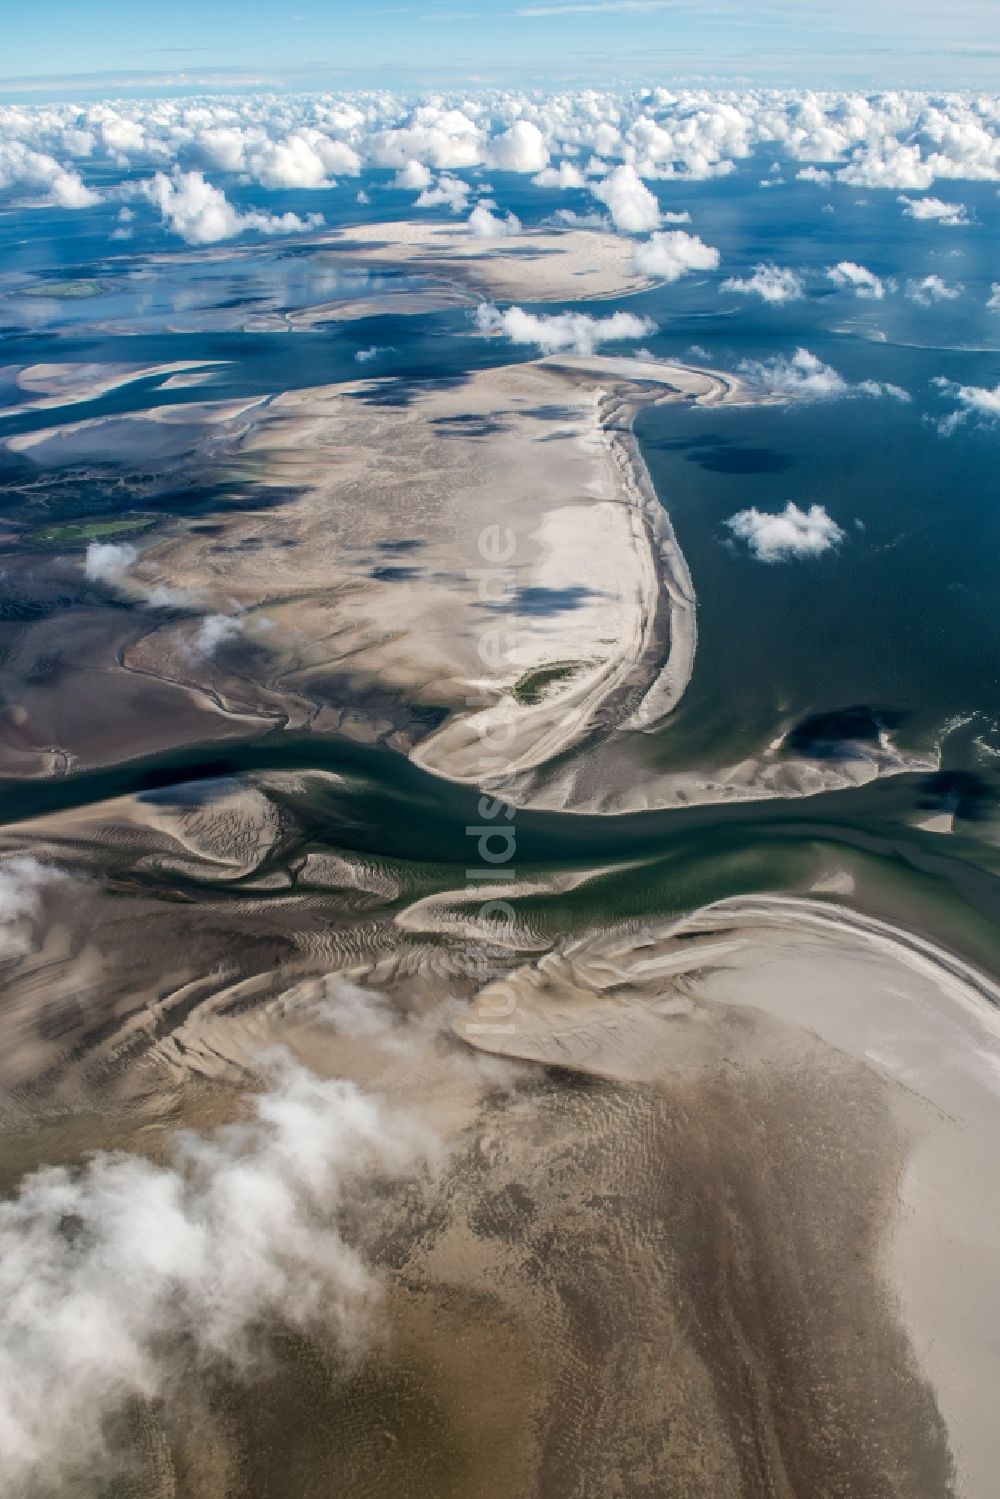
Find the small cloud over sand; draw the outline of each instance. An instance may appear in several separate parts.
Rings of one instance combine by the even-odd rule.
[[[88,545],[85,562],[85,574],[88,580],[93,582],[116,583],[120,582],[130,567],[137,561],[138,553],[132,544],[93,541]]]
[[[721,259],[719,250],[706,244],[700,238],[680,230],[654,233],[647,241],[636,246],[633,256],[633,264],[638,273],[671,283],[694,271],[708,271],[717,269]]]
[[[221,645],[228,643],[244,633],[244,622],[241,616],[220,614],[205,615],[194,637],[191,649],[199,656],[205,658],[213,656]]]
[[[62,872],[29,856],[18,856],[0,864],[0,959],[17,956],[30,950],[32,944],[29,932],[31,924],[39,916],[41,909],[41,892],[46,886],[64,878]]]
[[[485,204],[479,204],[472,211],[468,220],[468,227],[473,237],[486,240],[496,240],[518,235],[522,230],[521,222],[511,211],[501,218],[493,214]]]

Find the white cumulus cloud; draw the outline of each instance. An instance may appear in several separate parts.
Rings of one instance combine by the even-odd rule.
[[[807,166],[796,173],[796,180],[811,182],[818,185],[827,185],[832,182],[833,176],[830,171],[812,166]]]
[[[639,338],[656,330],[656,325],[648,318],[620,311],[603,318],[580,313],[541,315],[528,312],[515,305],[502,311],[496,305],[483,303],[477,308],[476,321],[481,333],[499,333],[517,345],[535,345],[545,354],[568,350],[583,355],[593,353],[601,344]]]
[[[248,168],[250,175],[264,186],[270,188],[324,188],[334,185],[334,174],[357,175],[361,169],[361,162],[355,150],[344,142],[331,139],[316,129],[302,128],[277,141],[268,141],[248,154]]]
[[[906,297],[922,305],[930,305],[938,302],[955,300],[962,295],[962,285],[948,283],[936,274],[930,274],[920,279],[910,279],[906,285]]]
[[[479,204],[472,211],[468,220],[468,227],[473,237],[488,240],[504,239],[520,234],[522,229],[520,221],[514,214],[509,212],[502,218],[495,215],[483,204]]]
[[[571,189],[585,187],[586,179],[580,168],[570,161],[564,159],[556,166],[546,166],[531,179],[534,185],[542,187],[553,187],[561,189]]]
[[[743,295],[754,295],[771,304],[779,304],[804,298],[805,288],[801,277],[791,269],[763,263],[757,265],[749,278],[729,278],[721,284],[720,291],[734,292]]]
[[[446,206],[454,213],[464,212],[470,193],[470,186],[461,179],[444,172],[434,184],[425,188],[416,199],[416,206],[421,207]]]
[[[654,233],[649,240],[636,245],[633,255],[634,268],[641,274],[671,283],[690,272],[716,270],[720,263],[720,253],[717,248],[707,245],[698,237],[679,230]]]
[[[410,159],[396,172],[393,185],[399,189],[421,191],[430,187],[433,181],[433,175],[428,167],[419,161]]]
[[[828,514],[823,506],[815,504],[805,511],[790,501],[782,512],[770,513],[751,508],[734,514],[724,523],[734,536],[746,542],[751,552],[760,562],[771,563],[794,559],[817,557],[840,544],[845,538],[845,533]]]
[[[480,122],[460,107],[427,101],[410,111],[402,111],[406,122],[371,132],[366,142],[368,157],[375,165],[402,168],[411,160],[420,162],[438,171],[452,170],[476,166],[483,160],[484,136]],[[388,97],[386,103],[390,114],[400,114],[400,103]]]
[[[591,194],[607,206],[615,227],[630,233],[645,233],[656,229],[660,223],[660,212],[657,198],[645,185],[632,165],[626,163],[614,169],[590,187]]]
[[[901,144],[894,139],[877,140],[857,149],[850,164],[837,172],[837,180],[853,186],[880,189],[923,190],[931,186],[934,180],[934,169],[923,157],[919,144]]]
[[[942,435],[950,435],[966,422],[971,422],[977,425],[992,425],[1000,422],[1000,383],[993,388],[963,385],[949,380],[945,377],[937,377],[933,383],[948,397],[956,403],[956,410],[936,424]]]
[[[852,290],[857,297],[868,299],[882,299],[886,292],[886,284],[878,275],[862,265],[845,260],[828,269],[828,278],[840,287]]]
[[[78,172],[48,152],[37,150],[19,140],[3,140],[2,135],[2,111],[0,111],[0,190],[11,190],[33,194],[41,193],[44,200],[64,208],[81,209],[96,205],[100,200],[99,195],[85,185]]]
[[[241,211],[229,202],[222,190],[209,183],[199,171],[171,175],[159,172],[142,186],[143,194],[157,206],[166,225],[188,244],[201,245],[228,239],[249,231],[270,235],[301,233],[323,224],[322,216],[310,214],[306,220],[292,213],[273,215],[257,210]]]
[[[88,580],[95,582],[118,583],[137,559],[138,555],[135,547],[127,543],[119,543],[92,541],[88,546],[85,561],[85,574]]]
[[[751,383],[772,394],[803,400],[827,400],[859,396],[874,397],[888,396],[903,401],[909,400],[909,394],[898,386],[872,380],[852,383],[806,348],[799,347],[792,356],[762,361],[745,361],[739,365],[739,372]]]
[[[542,132],[537,125],[527,119],[517,119],[510,128],[491,140],[486,153],[487,163],[500,170],[522,173],[539,173],[547,166],[549,155]]]
[[[905,215],[918,221],[935,221],[947,226],[966,226],[971,222],[965,205],[944,201],[935,197],[913,198],[901,196],[897,200],[902,207]]]

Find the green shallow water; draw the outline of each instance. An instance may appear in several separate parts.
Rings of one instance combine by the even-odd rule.
[[[937,776],[899,775],[860,788],[809,797],[606,816],[516,810],[511,821],[515,850],[504,872],[526,887],[517,909],[533,927],[552,935],[596,924],[623,923],[682,912],[723,897],[757,891],[803,891],[825,875],[846,870],[857,887],[852,904],[930,935],[992,972],[1000,969],[1000,852],[992,823],[974,800],[950,837],[921,831],[912,824],[940,804]],[[228,746],[202,746],[46,780],[0,782],[0,823],[15,825],[35,817],[136,795],[187,802],[212,793],[212,782],[272,771],[304,773],[300,790],[275,793],[287,805],[297,831],[273,861],[286,866],[307,849],[326,847],[393,864],[408,900],[435,890],[460,891],[483,876],[477,853],[478,791],[431,776],[396,752],[325,737],[281,734]],[[541,875],[566,870],[600,872],[571,892],[539,895],[527,887]],[[243,881],[228,888],[244,900],[252,893]],[[171,879],[171,883],[198,889],[197,881]],[[340,778],[334,782],[308,772],[323,772]]]

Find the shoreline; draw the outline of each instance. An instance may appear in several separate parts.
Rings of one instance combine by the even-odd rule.
[[[632,642],[596,674],[576,674],[565,689],[545,697],[533,714],[522,711],[510,720],[515,739],[504,775],[514,805],[531,806],[533,801],[518,796],[526,776],[545,773],[548,764],[581,747],[594,730],[615,734],[633,729],[653,730],[675,708],[691,677],[697,640],[696,601],[693,583],[667,511],[657,495],[632,428],[637,413],[650,404],[687,400],[716,404],[760,399],[739,381],[693,366],[609,356],[551,356],[533,362],[534,366],[579,385],[595,382],[591,439],[604,455],[604,484],[599,496],[626,511],[633,555],[644,577]],[[497,786],[497,777],[483,776],[481,762],[465,767],[468,745],[485,739],[509,712],[509,704],[501,703],[478,713],[458,715],[412,748],[410,759],[433,772],[463,783]],[[581,554],[579,535],[575,537],[578,566]],[[578,810],[564,803],[560,810]]]

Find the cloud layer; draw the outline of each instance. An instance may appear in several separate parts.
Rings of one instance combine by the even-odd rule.
[[[0,106],[0,190],[70,208],[90,207],[118,174],[195,173],[226,177],[269,189],[323,190],[340,180],[379,168],[396,173],[398,186],[432,191],[429,175],[479,170],[532,174],[542,186],[578,189],[586,183],[623,232],[647,233],[661,227],[661,210],[650,183],[701,180],[726,174],[758,151],[798,169],[796,176],[826,185],[925,194],[938,182],[1000,181],[1000,100],[996,96],[760,90],[726,91],[656,88],[617,92],[558,92],[546,96],[507,91],[414,97],[396,93],[128,100]],[[968,222],[963,205],[929,198],[906,198],[906,213],[951,224]],[[85,179],[98,166],[100,188]]]

